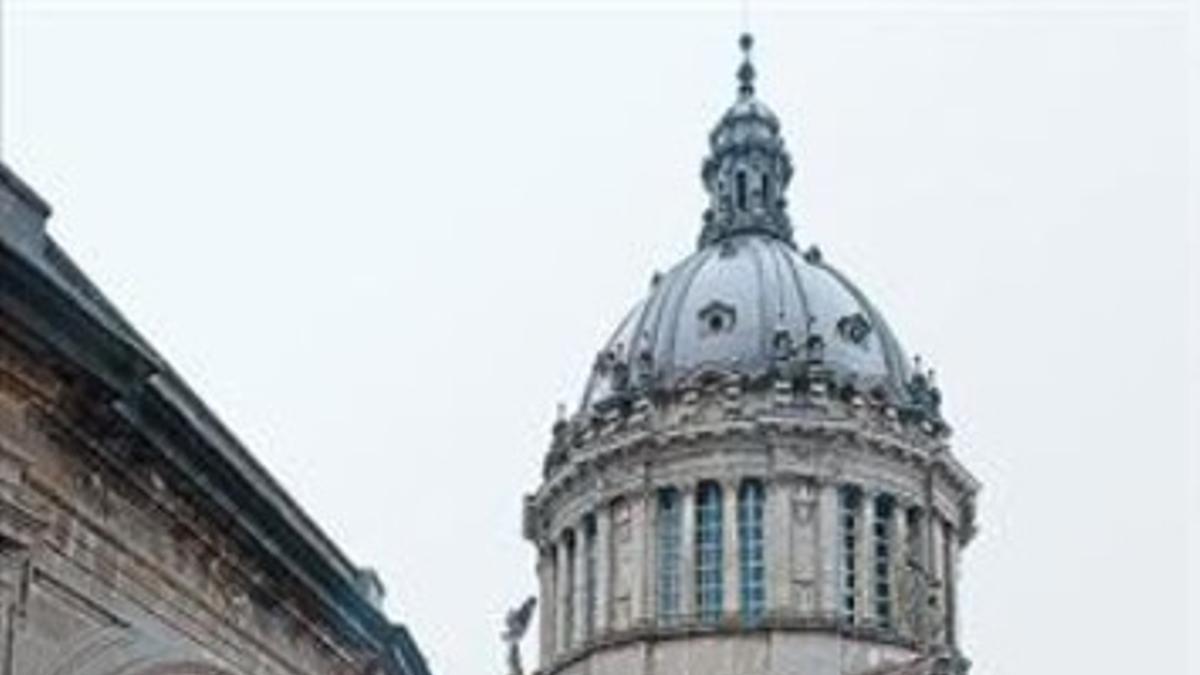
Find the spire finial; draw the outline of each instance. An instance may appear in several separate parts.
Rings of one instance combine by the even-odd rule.
[[[747,97],[754,95],[754,81],[756,73],[750,58],[754,40],[752,35],[748,32],[743,32],[739,39],[739,46],[743,54],[743,61],[737,72],[739,83],[738,91],[740,96]]]

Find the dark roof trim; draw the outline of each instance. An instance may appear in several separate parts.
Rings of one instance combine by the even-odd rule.
[[[48,202],[39,195],[27,184],[8,168],[4,163],[0,161],[0,184],[6,187],[26,204],[43,218],[48,218],[52,212],[52,208]]]
[[[205,496],[237,524],[244,542],[313,592],[346,635],[388,655],[388,675],[428,675],[423,658],[406,630],[399,630],[360,592],[357,569],[169,366],[133,330],[118,312],[41,230],[25,245],[14,247],[0,236],[0,316],[12,321],[19,338],[37,348],[50,351],[88,375],[107,392],[115,409],[167,460],[184,471]],[[48,205],[5,167],[0,164],[0,183],[44,216],[49,213]],[[0,229],[18,225],[0,221]]]
[[[67,296],[54,284],[48,282],[40,270],[26,260],[23,256],[0,241],[0,312],[18,319],[25,328],[48,346],[92,374],[98,381],[118,395],[133,382],[150,374],[154,369],[140,357],[139,350],[127,341],[103,329],[102,324]]]

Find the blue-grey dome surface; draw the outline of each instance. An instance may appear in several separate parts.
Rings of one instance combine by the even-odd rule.
[[[798,254],[785,196],[793,174],[793,161],[787,149],[778,117],[755,95],[755,70],[748,57],[752,41],[746,35],[740,42],[746,57],[738,71],[738,96],[708,136],[709,152],[701,164],[701,179],[709,198],[698,242],[698,250],[663,275],[656,275],[650,291],[628,314],[597,357],[580,406],[584,413],[611,403],[628,404],[636,396],[675,391],[710,374],[732,375],[761,383],[773,377],[805,386],[819,380],[845,396],[863,395],[896,406],[906,417],[927,420],[940,429],[940,393],[933,384],[932,371],[922,372],[919,364],[911,364],[885,321],[865,297],[845,276],[823,261],[817,248]]]
[[[747,233],[702,248],[653,281],[651,291],[626,316],[598,356],[584,393],[583,406],[585,410],[631,388],[673,389],[711,372],[736,373],[753,379],[779,370],[788,361],[804,361],[816,350],[835,383],[850,384],[857,390],[903,400],[910,374],[909,361],[884,319],[856,287],[821,259],[815,248],[802,255],[783,239]]]

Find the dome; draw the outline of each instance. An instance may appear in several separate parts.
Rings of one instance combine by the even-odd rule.
[[[954,459],[931,373],[909,359],[879,311],[816,247],[798,247],[784,197],[793,172],[778,118],[754,95],[754,68],[746,57],[739,70],[737,97],[710,134],[700,176],[709,199],[695,250],[664,272],[653,274],[646,294],[628,311],[598,352],[576,413],[560,408],[542,464],[542,483],[522,504],[522,533],[537,549],[541,674],[546,675],[720,673],[751,675],[852,675],[915,672],[965,675],[967,663],[956,643],[958,553],[974,534],[976,480]],[[748,58],[751,37],[740,40]]]
[[[819,250],[811,247],[803,256],[781,239],[751,233],[734,236],[701,248],[663,275],[655,275],[649,294],[629,312],[599,354],[585,390],[583,408],[597,407],[627,391],[680,388],[714,373],[734,373],[754,380],[780,374],[818,359],[835,384],[906,404],[911,371],[907,357],[882,316],[846,277],[822,260]]]
[[[741,44],[746,57],[738,71],[738,96],[709,135],[709,152],[702,164],[701,177],[710,199],[696,251],[663,275],[655,275],[649,294],[630,311],[597,356],[583,396],[581,410],[587,413],[630,402],[639,395],[652,396],[682,389],[716,375],[738,377],[753,383],[787,378],[803,385],[818,378],[848,397],[860,394],[897,407],[902,414],[930,421],[943,429],[938,410],[941,396],[932,383],[932,372],[922,372],[918,363],[911,364],[882,316],[846,277],[824,261],[815,247],[798,254],[784,196],[794,171],[776,115],[755,96],[755,71],[749,59],[750,39],[746,36]]]

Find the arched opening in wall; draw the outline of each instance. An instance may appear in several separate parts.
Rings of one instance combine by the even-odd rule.
[[[699,483],[696,498],[695,548],[695,568],[696,608],[699,619],[704,622],[715,623],[721,619],[723,595],[723,571],[722,567],[723,553],[722,492],[718,484],[711,481]]]
[[[839,529],[840,541],[838,562],[842,621],[847,624],[855,624],[858,607],[858,559],[860,543],[860,514],[862,498],[861,489],[856,486],[846,485],[839,488]]]
[[[762,617],[765,605],[765,572],[763,538],[764,491],[761,481],[751,479],[742,483],[738,496],[738,546],[740,607],[743,623],[756,624]]]
[[[877,626],[886,629],[891,629],[893,621],[892,586],[893,552],[893,520],[895,509],[895,500],[890,494],[879,494],[873,499],[872,520],[873,548],[872,553],[872,592],[873,618]]]
[[[657,603],[657,614],[659,622],[664,625],[670,625],[676,622],[679,616],[681,595],[681,571],[682,511],[679,491],[671,486],[659,490],[657,496],[656,523]]]
[[[738,171],[736,175],[736,201],[738,209],[742,211],[747,211],[747,174],[743,171]]]

